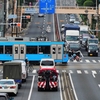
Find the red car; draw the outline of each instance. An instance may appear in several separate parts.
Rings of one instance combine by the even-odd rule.
[[[54,68],[43,68],[39,70],[38,73],[38,81],[37,86],[38,84],[38,91],[43,90],[53,90],[57,91],[58,89],[58,73],[56,69]]]

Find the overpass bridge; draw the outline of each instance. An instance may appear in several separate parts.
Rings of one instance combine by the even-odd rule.
[[[100,12],[100,6],[97,13],[97,11],[95,7],[88,7],[74,6],[56,6],[55,9],[55,13],[60,14],[87,14],[91,15],[92,14],[97,15],[98,14],[99,16]],[[36,10],[37,12],[35,13],[39,13],[39,6],[30,6],[32,7],[28,6],[18,6],[17,9],[17,13],[18,11],[17,16],[18,16],[17,21],[21,23],[22,21],[22,14],[25,13],[25,9],[30,9],[28,8],[32,9],[31,8]],[[18,34],[21,30],[21,26],[18,30]]]
[[[56,6],[55,9],[55,13],[60,14],[72,14],[70,13],[77,14],[97,14],[97,12],[96,7],[85,7],[81,6],[83,7],[79,6]],[[26,6],[22,6],[21,9],[22,9],[22,13],[26,12],[25,11],[25,9],[30,8],[37,9],[35,10],[39,11],[39,7],[37,6],[30,6],[32,7]],[[98,14],[100,14],[100,9],[98,9]]]

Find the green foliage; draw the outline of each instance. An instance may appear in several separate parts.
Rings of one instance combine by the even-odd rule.
[[[87,0],[76,0],[76,1],[79,6],[83,6],[83,3]]]
[[[92,0],[86,0],[83,5],[84,6],[93,6],[94,5]]]

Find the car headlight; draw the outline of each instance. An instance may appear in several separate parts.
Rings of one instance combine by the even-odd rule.
[[[98,52],[98,50],[95,51]]]
[[[90,50],[87,51],[90,52]]]

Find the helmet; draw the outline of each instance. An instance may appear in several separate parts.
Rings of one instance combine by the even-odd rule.
[[[74,58],[76,55],[77,54],[73,54]]]

